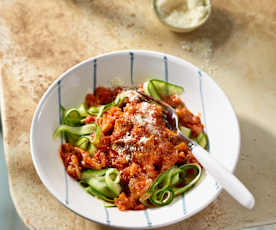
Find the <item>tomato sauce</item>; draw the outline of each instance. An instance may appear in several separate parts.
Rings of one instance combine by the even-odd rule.
[[[164,120],[161,106],[143,101],[137,96],[135,91],[127,91],[128,98],[121,107],[114,106],[107,110],[97,121],[94,116],[89,116],[85,119],[85,123],[97,122],[103,132],[100,143],[97,147],[97,151],[93,156],[79,148],[75,147],[69,143],[63,144],[60,149],[60,154],[67,172],[72,177],[77,180],[80,180],[82,170],[87,168],[96,169],[111,167],[117,168],[121,173],[121,183],[124,191],[115,199],[115,205],[121,210],[138,210],[147,208],[140,201],[141,196],[145,193],[159,174],[177,164],[192,163],[197,162],[185,143],[178,138],[175,132],[168,129]],[[203,129],[199,116],[195,116],[186,108],[184,104],[178,96],[172,95],[164,100],[175,108],[181,124],[191,129],[192,137],[198,135]],[[91,106],[111,103],[122,89],[110,89],[102,87],[97,87],[94,94],[87,94],[85,100],[87,106]]]

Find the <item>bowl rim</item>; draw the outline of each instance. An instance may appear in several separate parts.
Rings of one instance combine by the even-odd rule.
[[[128,229],[150,229],[163,227],[178,223],[198,213],[204,209],[208,206],[214,201],[222,191],[221,185],[218,190],[214,194],[203,206],[190,212],[184,216],[160,224],[156,224],[151,226],[136,226],[138,227],[120,225],[116,224],[109,224],[92,219],[79,213],[75,211],[68,205],[63,201],[55,196],[55,191],[48,184],[41,174],[40,169],[37,162],[33,138],[34,138],[34,129],[40,113],[41,108],[50,94],[55,88],[60,80],[67,77],[68,73],[73,71],[77,68],[99,58],[103,58],[107,56],[114,56],[127,54],[131,53],[161,58],[166,55],[171,62],[185,63],[190,68],[199,70],[202,73],[219,89],[224,96],[229,105],[232,110],[235,125],[237,129],[236,130],[238,137],[238,142],[236,147],[236,151],[234,162],[232,168],[228,168],[232,173],[235,171],[240,155],[240,147],[241,141],[240,128],[237,116],[234,109],[232,104],[228,97],[219,85],[206,73],[199,68],[187,61],[179,57],[174,56],[166,53],[149,50],[131,49],[125,50],[120,50],[104,53],[87,59],[73,66],[61,74],[59,76],[50,86],[43,95],[40,100],[36,107],[35,111],[33,115],[32,122],[30,130],[30,147],[32,160],[36,171],[42,183],[47,189],[54,198],[74,213],[92,222],[106,226],[117,228]]]

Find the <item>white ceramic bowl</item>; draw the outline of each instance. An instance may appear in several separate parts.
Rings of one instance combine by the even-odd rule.
[[[210,142],[210,153],[227,168],[233,172],[239,156],[240,140],[240,133],[237,118],[229,101],[223,92],[209,76],[196,67],[180,58],[158,52],[133,50],[135,51],[119,51],[98,56],[87,60],[75,66],[61,75],[49,88],[40,101],[35,112],[32,123],[30,139],[32,158],[37,172],[43,183],[54,197],[67,207],[76,213],[92,221],[116,227],[142,229],[160,227],[179,222],[197,213],[214,201],[222,189],[211,176],[205,173],[198,185],[184,195],[178,197],[168,206],[140,211],[128,211],[122,212],[115,208],[105,208],[102,202],[86,193],[79,185],[65,173],[64,167],[58,153],[61,139],[54,141],[52,137],[54,130],[59,126],[59,111],[60,105],[67,107],[77,105],[83,102],[85,95],[97,86],[109,86],[112,78],[120,78],[130,85],[141,83],[148,78],[154,77],[169,81],[184,87],[182,98],[189,109],[195,114],[200,113]]]

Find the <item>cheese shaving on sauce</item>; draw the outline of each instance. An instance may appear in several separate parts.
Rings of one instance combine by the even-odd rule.
[[[132,153],[138,150],[142,152],[145,150],[144,146],[140,144],[146,144],[152,135],[159,135],[160,131],[157,124],[156,113],[157,105],[146,102],[140,102],[137,107],[137,109],[134,114],[130,115],[127,113],[125,113],[125,116],[130,118],[131,123],[135,126],[140,127],[144,127],[148,133],[149,137],[143,136],[141,137],[133,136],[131,132],[126,132],[124,136],[117,140],[111,147],[120,154],[125,154],[127,155],[126,159],[128,160],[131,159]],[[136,91],[132,90],[127,90],[129,91],[125,91],[125,95],[129,98],[129,102],[139,99],[139,95]]]

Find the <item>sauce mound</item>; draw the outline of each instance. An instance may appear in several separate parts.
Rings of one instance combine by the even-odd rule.
[[[117,168],[121,174],[121,183],[123,190],[115,200],[115,205],[121,210],[138,210],[147,208],[140,201],[141,196],[147,191],[159,174],[177,164],[192,163],[197,162],[189,150],[186,144],[178,138],[175,132],[168,129],[166,125],[163,115],[162,107],[142,100],[135,90],[125,90],[126,99],[120,107],[114,106],[107,111],[98,119],[93,116],[87,116],[85,123],[92,123],[96,121],[102,130],[103,134],[101,137],[100,143],[97,147],[97,151],[93,156],[79,148],[75,147],[69,143],[63,144],[60,149],[60,154],[67,172],[73,178],[79,180],[83,169],[89,168],[94,169],[100,169],[110,167]],[[186,108],[184,104],[178,96],[173,95],[163,99],[169,104],[175,108],[180,120],[180,123],[190,128],[192,137],[197,135],[203,130],[203,126],[200,121],[199,117],[194,115]],[[95,91],[94,95],[89,93],[86,97],[86,104],[90,106],[95,105],[107,104],[113,101],[117,94],[123,90],[119,88],[113,89],[98,87]]]

